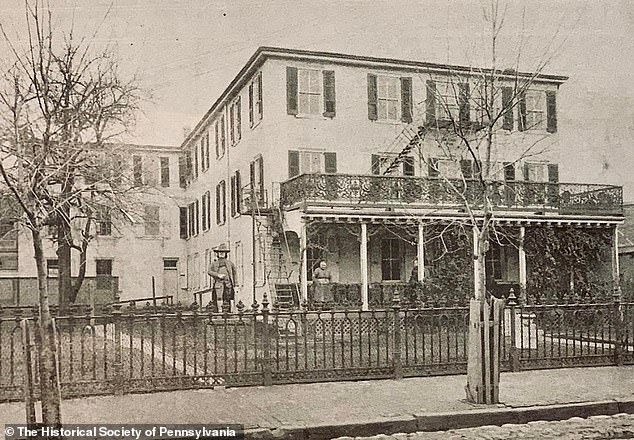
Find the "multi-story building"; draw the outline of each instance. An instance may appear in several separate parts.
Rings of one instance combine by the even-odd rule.
[[[101,221],[89,252],[89,277],[115,276],[122,300],[167,294],[182,302],[209,301],[212,284],[206,268],[214,256],[213,249],[223,243],[231,248],[230,258],[237,267],[237,299],[246,304],[261,300],[265,291],[275,301],[310,299],[312,272],[321,259],[328,261],[336,301],[348,300],[366,306],[389,299],[394,289],[421,282],[424,295],[457,299],[473,293],[473,223],[482,220],[482,197],[477,186],[478,166],[487,169],[494,226],[486,263],[487,288],[504,296],[511,288],[531,296],[591,295],[588,285],[610,287],[618,277],[617,226],[623,222],[622,188],[608,185],[559,182],[561,139],[557,124],[557,92],[568,78],[562,76],[489,70],[411,61],[263,47],[257,50],[178,148],[131,146],[128,152],[129,172],[135,184],[154,189],[143,196],[141,215],[117,222]],[[16,302],[21,290],[16,278],[35,275],[31,250],[17,235],[3,239],[0,252],[3,302]],[[487,122],[486,109],[509,108],[495,124],[489,157],[465,154],[464,142],[483,142],[482,128]],[[54,249],[46,249],[52,276],[55,269]],[[481,93],[483,87],[495,87],[499,93]],[[492,96],[490,105],[481,105],[485,96]]]
[[[472,280],[472,237],[469,224],[482,213],[474,183],[476,162],[491,166],[494,220],[499,230],[487,256],[487,286],[495,292],[543,290],[547,281],[554,291],[581,292],[580,286],[592,281],[610,283],[618,269],[618,254],[614,249],[616,226],[622,222],[622,191],[619,186],[559,183],[559,136],[557,124],[557,92],[567,77],[509,71],[495,72],[494,108],[513,103],[497,124],[490,157],[475,161],[460,148],[459,132],[475,136],[483,124],[485,106],[477,106],[478,94],[492,71],[420,62],[264,47],[259,48],[183,142],[189,170],[186,189],[189,205],[181,208],[182,231],[187,243],[187,286],[190,293],[207,293],[210,283],[205,268],[219,243],[228,243],[239,273],[238,298],[247,304],[267,293],[277,299],[288,286],[299,286],[300,297],[309,297],[312,270],[322,258],[328,261],[337,296],[357,299],[367,306],[409,279],[412,273],[430,289],[441,285],[461,295]],[[564,246],[578,246],[582,241],[595,250],[581,263],[572,261]],[[554,262],[551,266],[539,263],[545,251]],[[544,243],[560,243],[556,249],[546,249]]]
[[[182,204],[183,190],[180,180],[179,160],[181,156],[179,148],[147,145],[125,145],[115,149],[122,162],[121,169],[125,185],[129,181],[130,188],[137,188],[121,204],[99,212],[91,230],[92,237],[87,248],[86,263],[86,276],[76,302],[87,304],[93,300],[97,303],[113,302],[118,296],[122,299],[147,298],[157,296],[172,295],[178,302],[180,291],[180,264],[185,254],[185,243],[179,237],[179,226],[178,207]],[[37,283],[34,253],[29,231],[6,224],[0,242],[0,305],[29,304],[37,303]],[[58,260],[54,241],[47,239],[44,243],[51,303],[56,304],[58,300],[57,287]],[[80,258],[74,250],[71,272],[75,277],[79,272]],[[79,238],[80,231],[75,229],[74,235]]]

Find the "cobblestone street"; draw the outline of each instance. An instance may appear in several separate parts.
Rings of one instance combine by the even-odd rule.
[[[484,426],[472,428],[433,432],[420,432],[408,434],[380,435],[369,437],[355,437],[354,440],[377,440],[384,439],[403,440],[407,439],[428,440],[467,440],[476,439],[497,440],[520,439],[564,439],[568,440],[609,439],[629,439],[634,438],[634,414],[618,414],[613,416],[594,416],[586,419],[575,417],[567,420],[550,422],[540,421],[530,422],[526,424],[509,424],[501,426]],[[352,440],[352,437],[342,437],[337,440]]]

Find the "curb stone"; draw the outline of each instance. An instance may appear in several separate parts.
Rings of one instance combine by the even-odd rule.
[[[487,425],[501,426],[505,424],[523,424],[540,422],[566,420],[572,418],[586,418],[594,416],[611,416],[624,413],[634,414],[634,399],[626,399],[514,408],[496,408],[426,414],[398,417],[380,420],[339,424],[301,427],[297,426],[283,426],[273,429],[258,428],[246,430],[245,439],[276,439],[317,440],[341,437],[366,437],[387,434],[440,431],[456,429],[479,427]]]

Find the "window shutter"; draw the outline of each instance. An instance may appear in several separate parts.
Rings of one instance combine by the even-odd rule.
[[[262,119],[263,115],[263,100],[262,79],[262,73],[260,72],[257,79],[258,85],[258,109],[259,119]]]
[[[432,125],[432,126],[436,124],[436,114],[435,110],[436,94],[436,86],[434,80],[427,80],[426,85],[426,119],[427,125]]]
[[[324,117],[334,117],[336,113],[335,83],[335,75],[334,71],[323,71],[323,84],[324,106]]]
[[[242,210],[242,195],[241,178],[240,171],[237,170],[235,173],[236,196],[236,212],[237,214],[241,214]]]
[[[525,92],[521,92],[519,96],[518,102],[519,106],[519,119],[518,124],[519,126],[518,128],[521,132],[526,130],[527,119],[526,106],[526,101]]]
[[[222,181],[222,222],[225,223],[226,221],[226,185],[225,181]]]
[[[412,122],[412,77],[403,77],[399,80],[401,80],[401,118],[402,122],[408,123]]]
[[[377,155],[373,154],[371,158],[371,164],[372,174],[376,175],[380,174],[380,159],[379,155]]]
[[[220,209],[221,205],[220,184],[216,184],[216,220],[217,224],[221,224],[221,216]]]
[[[548,164],[548,181],[551,183],[558,183],[559,181],[559,173],[558,164]]]
[[[367,77],[368,104],[368,116],[369,120],[376,121],[378,118],[378,107],[377,84],[377,79],[376,75],[372,74],[368,74]]]
[[[251,127],[253,127],[254,123],[254,119],[253,106],[254,102],[253,101],[253,83],[250,83],[249,86],[248,90],[249,106],[249,122]]]
[[[259,177],[260,201],[264,201],[265,194],[264,193],[264,186],[265,188],[264,179],[264,172],[263,159],[261,155],[257,160],[258,165]]]
[[[250,163],[250,180],[251,188],[253,189],[255,186],[255,163],[254,161]]]
[[[231,208],[231,215],[235,217],[236,211],[236,186],[235,175],[231,175],[233,176],[230,176],[230,186]]]
[[[414,162],[414,158],[409,156],[403,158],[403,174],[406,176],[414,176],[415,174]]]
[[[460,83],[459,86],[459,120],[461,124],[467,124],[470,120],[470,85],[467,83]]]
[[[523,170],[523,175],[524,181],[529,181],[529,165],[528,163],[524,163]]]
[[[439,177],[438,163],[438,159],[436,158],[430,158],[428,164],[428,177],[434,178]]]
[[[296,67],[287,66],[286,69],[287,102],[287,114],[292,115],[298,115],[298,71]]]
[[[557,130],[557,125],[556,102],[556,91],[546,91],[547,116],[547,132],[551,133],[555,133]]]
[[[219,125],[217,122],[215,125],[215,150],[216,158],[218,159],[220,156],[220,146],[219,129]]]
[[[472,179],[473,177],[473,172],[472,161],[468,159],[462,159],[460,162],[461,170],[462,174],[465,179]]]
[[[288,150],[288,177],[291,178],[300,174],[299,157],[299,151]]]
[[[179,207],[179,220],[180,238],[186,239],[188,236],[187,207]]]
[[[242,98],[238,97],[236,103],[236,134],[236,142],[240,141],[241,139],[241,99]]]
[[[513,91],[512,87],[502,87],[502,111],[504,112],[503,117],[503,123],[502,128],[505,130],[512,130],[514,125],[513,106],[512,100],[513,98]]]
[[[336,153],[334,152],[326,152],[325,151],[324,156],[325,173],[337,173],[337,166]]]

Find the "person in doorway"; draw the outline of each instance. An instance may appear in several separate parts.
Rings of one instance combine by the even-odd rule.
[[[330,284],[332,279],[330,271],[327,267],[327,264],[323,259],[317,268],[313,272],[314,294],[314,299],[315,304],[323,307],[327,303],[332,302],[332,293]]]
[[[213,292],[213,300],[215,305],[220,298],[222,301],[222,307],[223,311],[231,312],[231,303],[235,298],[236,268],[234,264],[227,258],[230,251],[226,244],[224,243],[214,249],[216,256],[216,260],[210,263],[208,270],[208,274],[214,279]]]
[[[418,276],[418,260],[416,257],[413,261],[413,265],[410,276],[409,281],[410,285],[418,282],[419,281]]]

